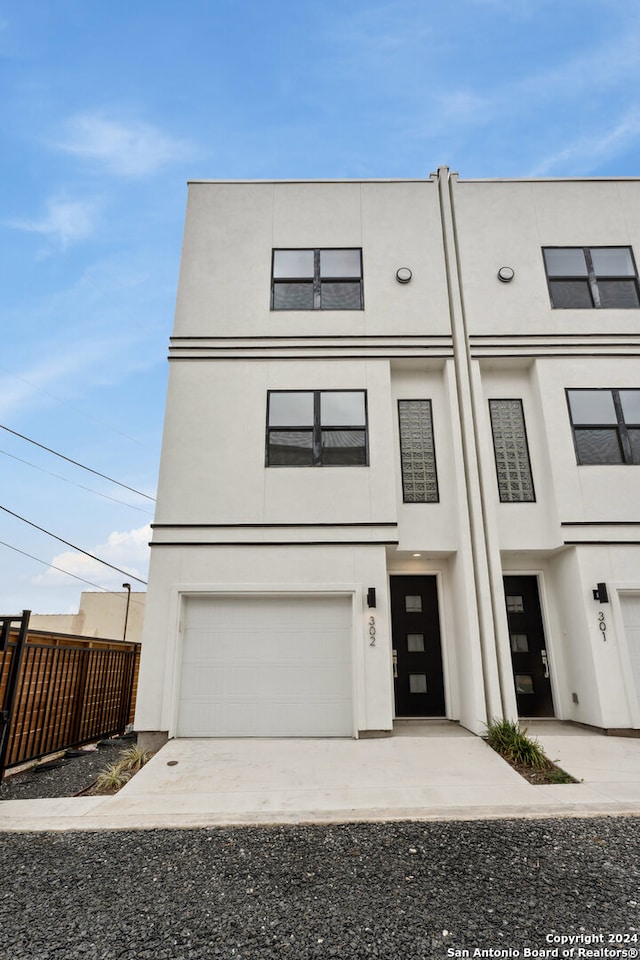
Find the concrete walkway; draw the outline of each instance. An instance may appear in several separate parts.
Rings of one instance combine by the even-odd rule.
[[[206,740],[188,739],[169,741],[116,796],[0,802],[0,831],[65,830],[95,830],[202,827],[220,825],[399,820],[466,819],[640,814],[640,739],[609,737],[557,721],[530,722],[529,734],[538,738],[550,758],[582,782],[575,784],[532,786],[478,738],[453,723],[398,724],[393,738],[358,740]]]

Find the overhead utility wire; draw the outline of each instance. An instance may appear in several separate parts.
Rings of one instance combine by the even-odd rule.
[[[0,545],[4,546],[18,553],[55,570],[86,584],[94,587],[103,592],[112,593],[120,597],[121,593],[118,591],[113,591],[71,573],[57,566],[32,555],[12,545],[0,540]],[[140,607],[145,605],[141,603],[133,598],[130,601],[131,604],[137,603]],[[121,598],[126,601],[126,596]]]
[[[36,561],[57,571],[67,575],[86,584],[93,586],[100,590],[104,590],[106,589],[92,582],[71,573],[61,568],[40,559],[12,545],[0,540],[0,544],[20,554]]]
[[[147,581],[140,578],[121,568],[119,568],[52,533],[44,528],[30,521],[5,507],[0,505],[0,510],[26,523],[32,527],[38,530],[79,552],[104,565],[133,579],[142,584],[147,585]]]
[[[28,461],[18,457],[4,450],[0,450],[0,454],[4,455],[19,462],[29,466],[46,474],[53,477],[69,483],[79,488],[110,501],[126,506],[131,509],[144,513],[148,515],[153,515],[151,511],[145,509],[99,492],[85,486],[60,475],[56,474]]]
[[[0,428],[15,436],[27,441],[40,448],[48,452],[89,472],[147,499],[156,502],[154,498],[91,468],[60,453],[34,440],[11,429],[4,425],[0,424]]]

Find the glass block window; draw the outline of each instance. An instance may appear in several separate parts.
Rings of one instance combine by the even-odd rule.
[[[362,269],[362,251],[358,248],[337,248],[333,249],[277,249],[273,250],[272,269],[271,310],[363,310]]]
[[[506,601],[507,611],[510,613],[524,613],[523,597],[514,595],[506,595]]]
[[[543,253],[552,306],[559,309],[624,308],[640,308],[640,299],[637,274],[631,247],[543,247]]]
[[[510,400],[490,400],[489,404],[499,493],[501,502],[534,502],[535,498],[522,403],[520,399]]]
[[[368,466],[366,392],[360,390],[330,391],[269,391],[267,401],[266,466]]]
[[[401,465],[404,503],[433,503],[439,501],[431,404],[431,400],[398,400]]]
[[[418,612],[422,612],[422,599],[421,595],[407,595],[405,598],[405,610],[407,613]]]
[[[640,389],[578,389],[567,391],[567,396],[578,465],[615,464],[640,464]]]

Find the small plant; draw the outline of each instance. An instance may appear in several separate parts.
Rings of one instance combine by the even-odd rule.
[[[108,765],[99,775],[96,780],[95,785],[99,790],[110,790],[114,791],[118,790],[126,784],[130,778],[131,774],[123,762]]]
[[[539,769],[546,769],[552,766],[541,745],[537,740],[529,738],[526,734],[526,728],[522,729],[517,721],[511,721],[504,719],[495,719],[487,727],[487,744],[506,759],[518,764]]]
[[[577,783],[576,779],[565,771],[557,767],[549,773],[548,782],[554,784],[558,784]]]
[[[132,745],[121,757],[118,766],[121,766],[123,770],[133,773],[138,771],[143,766],[147,763],[151,756],[151,753],[142,750],[136,745]]]

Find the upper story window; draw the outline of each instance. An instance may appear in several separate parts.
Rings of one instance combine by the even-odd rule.
[[[490,399],[489,406],[500,502],[534,502],[535,497],[522,401],[518,399]]]
[[[267,427],[266,466],[367,466],[368,459],[366,390],[293,391],[269,391],[267,401]]]
[[[640,464],[640,389],[576,389],[567,391],[568,400],[578,465],[606,464]]]
[[[546,247],[543,252],[552,305],[555,308],[610,308],[615,309],[640,307],[638,279],[631,247]]]
[[[404,503],[437,503],[439,500],[431,403],[428,399],[422,400],[398,400],[400,446],[403,496]]]
[[[273,250],[271,310],[363,310],[362,269],[362,250],[357,248],[336,249],[277,249]]]

